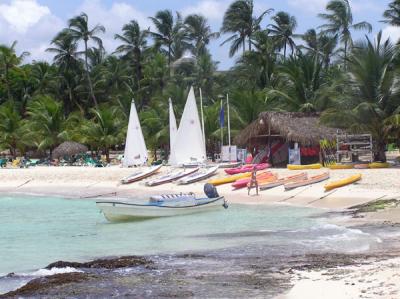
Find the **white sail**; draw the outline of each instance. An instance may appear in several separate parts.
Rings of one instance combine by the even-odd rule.
[[[147,150],[144,139],[139,119],[134,101],[132,99],[129,121],[127,135],[126,139],[124,156],[123,163],[123,167],[128,167],[138,165],[142,165],[146,163],[148,156]]]
[[[172,154],[173,150],[173,146],[176,138],[177,132],[177,127],[175,115],[174,113],[171,99],[169,99],[169,120],[170,138],[170,151]]]
[[[191,87],[185,107],[182,116],[173,147],[173,151],[171,152],[170,163],[173,165],[180,165],[192,162],[204,162],[206,159],[205,147],[201,127],[198,110],[196,103],[193,87]]]

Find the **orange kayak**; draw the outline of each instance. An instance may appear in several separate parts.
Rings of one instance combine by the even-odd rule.
[[[303,186],[305,186],[317,183],[329,179],[329,177],[330,177],[328,172],[318,175],[314,176],[307,179],[298,180],[293,182],[291,182],[284,184],[285,190],[290,190]]]
[[[260,187],[260,182],[263,182],[263,184],[274,183],[278,181],[278,176],[276,174],[272,174],[274,175],[266,177],[261,177],[259,180],[257,177],[257,182]],[[247,187],[250,187],[250,182],[248,182],[247,185]],[[256,186],[251,187],[253,188]]]
[[[235,189],[240,189],[246,187],[249,182],[251,181],[251,177],[247,178],[245,178],[238,180],[232,184],[232,187]],[[275,176],[270,172],[265,172],[257,175],[257,181],[260,180],[266,179],[269,177]]]
[[[293,182],[300,181],[298,180],[303,180],[307,179],[307,173],[303,172],[292,176],[290,176],[275,180],[276,181],[267,181],[269,180],[264,181],[260,181],[258,182],[259,184],[260,190],[265,190],[279,186]]]

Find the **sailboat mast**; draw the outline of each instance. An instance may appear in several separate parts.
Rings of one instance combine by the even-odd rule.
[[[204,146],[205,146],[206,142],[205,135],[205,129],[204,120],[203,103],[202,90],[203,89],[199,88],[200,96],[200,102],[201,114],[201,118],[202,130]]]
[[[221,152],[222,154],[223,142],[223,131],[224,127],[222,125],[220,129],[221,131]],[[221,98],[221,106],[220,110],[221,109],[220,111],[222,111],[223,107],[223,101]]]
[[[231,145],[231,139],[230,122],[230,113],[229,98],[229,94],[227,94],[227,109],[228,125],[228,142],[230,148]]]

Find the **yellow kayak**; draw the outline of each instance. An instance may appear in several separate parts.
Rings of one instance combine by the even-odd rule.
[[[357,174],[347,178],[337,181],[332,182],[325,185],[324,187],[326,191],[345,186],[353,183],[357,181],[361,180],[362,176],[361,174]]]
[[[214,179],[207,182],[215,186],[231,183],[235,182],[240,179],[251,177],[252,172],[247,172],[249,173],[244,173],[221,178]]]
[[[328,168],[332,170],[343,169],[353,169],[354,167],[354,165],[348,164],[331,164],[333,165],[329,165]]]
[[[375,169],[382,168],[389,168],[390,166],[390,164],[388,163],[375,162],[373,163],[368,164],[369,168]]]
[[[318,169],[322,168],[322,166],[321,164],[317,164],[301,165],[294,165],[288,164],[287,167],[290,170],[299,170],[314,169]]]

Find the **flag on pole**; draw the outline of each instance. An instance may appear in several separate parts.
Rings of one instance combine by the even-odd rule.
[[[221,102],[220,117],[220,127],[222,128],[224,127],[225,117],[224,107],[222,101]]]

